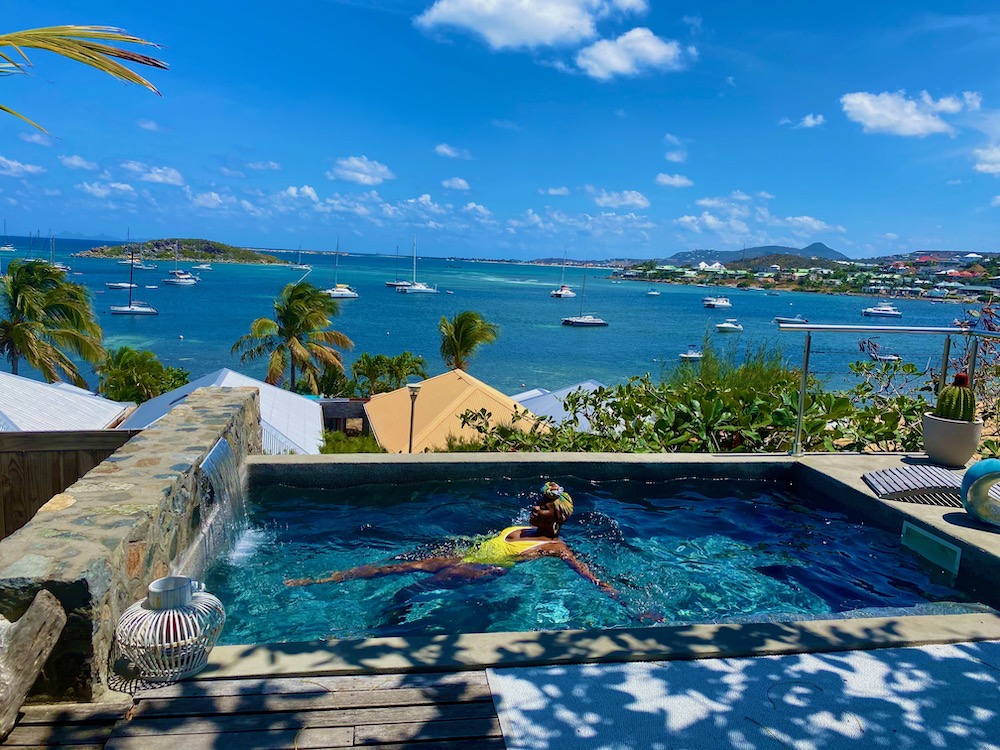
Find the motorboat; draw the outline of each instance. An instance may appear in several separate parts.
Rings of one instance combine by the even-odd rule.
[[[210,263],[206,262],[193,266],[193,269],[198,270],[206,270],[211,271],[213,269]]]
[[[773,290],[769,290],[766,292],[766,296],[779,296],[779,292]]]
[[[885,302],[880,302],[879,304],[862,310],[862,315],[872,317],[902,317],[902,312],[892,304]]]
[[[703,357],[703,352],[695,344],[690,344],[687,352],[682,352],[679,356],[681,361],[685,362],[700,361]]]
[[[330,297],[336,299],[355,299],[359,298],[359,293],[347,284],[337,283],[334,286],[323,291]]]
[[[110,289],[131,289],[136,288],[136,284],[129,282],[106,282],[105,286]]]
[[[793,317],[787,316],[775,316],[772,321],[779,324],[786,323],[808,323],[808,320],[804,318],[801,314],[798,314]]]
[[[651,289],[646,292],[647,297],[648,296],[654,296],[652,297],[660,296],[661,293],[657,290],[653,289]]]
[[[702,302],[704,307],[718,309],[727,309],[732,307],[730,299],[725,296],[711,296],[703,298]]]
[[[550,297],[559,298],[574,298],[577,296],[568,285],[562,285],[557,289],[555,289],[550,292]]]
[[[385,284],[386,286],[398,289],[409,286],[413,283],[408,280],[396,280],[392,281],[386,281]]]
[[[604,320],[589,314],[584,315],[562,318],[562,325],[566,326],[585,327],[600,327],[610,325]]]
[[[716,328],[719,333],[735,333],[744,331],[742,324],[740,324],[736,318],[729,318],[725,320],[725,322],[716,324]]]
[[[166,284],[177,285],[195,285],[201,280],[196,276],[187,271],[174,269],[168,272],[169,276],[161,281]]]

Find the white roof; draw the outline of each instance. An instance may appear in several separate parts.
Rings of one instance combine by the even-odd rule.
[[[65,383],[48,383],[0,371],[0,431],[12,432],[71,431],[98,430],[107,428],[123,416],[135,404],[117,402],[98,396],[91,392]]]
[[[539,389],[516,395],[511,397],[535,415],[549,417],[558,425],[571,417],[564,405],[564,400],[569,393],[578,390],[591,392],[606,386],[595,380],[588,380],[554,391],[547,391]],[[578,431],[588,432],[590,428],[589,422],[586,418],[581,416],[579,420]]]
[[[323,427],[322,408],[318,402],[305,397],[238,373],[226,367],[141,404],[120,426],[121,429],[143,429],[160,419],[196,389],[203,387],[254,387],[259,389],[264,448],[265,453],[274,454],[293,452],[301,454],[318,454],[323,441],[322,431]]]

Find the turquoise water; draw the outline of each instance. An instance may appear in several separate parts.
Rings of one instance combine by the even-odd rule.
[[[355,350],[344,354],[348,366],[360,352],[395,354],[408,350],[426,358],[430,376],[446,371],[439,353],[439,319],[471,308],[501,327],[497,343],[480,349],[468,371],[507,394],[534,387],[556,389],[592,378],[611,385],[650,371],[655,377],[678,364],[678,355],[707,336],[740,356],[747,346],[770,342],[784,349],[793,364],[800,363],[803,334],[778,332],[771,319],[776,315],[802,315],[815,323],[912,325],[948,325],[962,310],[958,305],[912,300],[896,301],[905,316],[895,320],[863,318],[859,312],[875,299],[790,292],[771,297],[761,292],[731,290],[732,310],[708,310],[700,304],[708,290],[694,286],[659,285],[660,297],[647,296],[648,283],[609,280],[607,269],[588,269],[584,299],[550,299],[549,291],[558,286],[562,271],[557,267],[430,258],[419,259],[418,278],[442,289],[440,295],[403,295],[385,286],[385,281],[410,276],[409,257],[353,255],[340,258],[339,281],[356,287],[361,299],[341,301],[341,313],[333,325],[355,341]],[[105,282],[127,280],[128,269],[111,260],[68,258],[70,252],[92,246],[93,242],[58,242],[56,257],[73,265],[73,279],[91,288],[110,348],[124,345],[153,350],[164,363],[189,370],[193,379],[225,366],[262,378],[265,363],[241,364],[230,348],[254,318],[273,314],[273,301],[284,285],[302,276],[288,268],[215,264],[212,271],[201,272],[203,283],[193,287],[169,287],[160,282],[174,264],[161,264],[156,271],[137,271],[135,295],[159,308],[160,316],[110,316],[108,306],[125,300],[128,292],[105,290]],[[859,359],[857,334],[818,335],[814,340],[811,369],[836,385],[847,379],[847,363]],[[939,362],[943,341],[937,337],[882,334],[878,344],[921,366]],[[334,282],[333,257],[311,255],[302,257],[315,267],[308,279],[324,289]],[[608,328],[570,328],[561,325],[561,318],[584,311],[607,319]],[[739,318],[746,330],[740,335],[717,335],[713,325],[729,317]],[[584,269],[566,269],[566,282],[581,292]]]
[[[535,482],[504,480],[434,482],[400,486],[371,486],[340,491],[270,487],[250,499],[250,528],[231,551],[208,570],[206,584],[226,604],[227,622],[222,642],[233,644],[389,635],[624,627],[648,623],[643,613],[661,616],[667,623],[809,619],[852,615],[977,610],[958,592],[933,582],[892,534],[850,520],[838,513],[810,507],[784,487],[750,483],[595,481],[563,476],[557,480],[573,493],[577,511],[563,529],[563,539],[598,575],[621,591],[621,604],[611,599],[556,558],[543,558],[517,565],[502,577],[442,589],[427,585],[428,574],[418,573],[287,588],[284,579],[321,576],[364,563],[381,563],[456,552],[470,545],[477,534],[492,534],[509,525],[526,523]]]

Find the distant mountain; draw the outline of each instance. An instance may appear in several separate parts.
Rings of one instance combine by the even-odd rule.
[[[667,260],[676,265],[695,265],[701,262],[711,263],[717,261],[723,264],[736,261],[771,255],[797,256],[808,259],[813,257],[828,260],[850,260],[847,256],[830,248],[823,243],[817,242],[800,249],[781,246],[762,246],[733,251],[718,251],[706,249],[700,249],[676,253]]]

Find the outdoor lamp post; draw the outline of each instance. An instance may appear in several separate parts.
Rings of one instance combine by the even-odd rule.
[[[411,406],[409,432],[409,447],[408,452],[412,454],[413,446],[413,435],[414,423],[415,403],[421,387],[422,383],[418,382],[416,383],[408,383],[407,386],[411,401]]]

